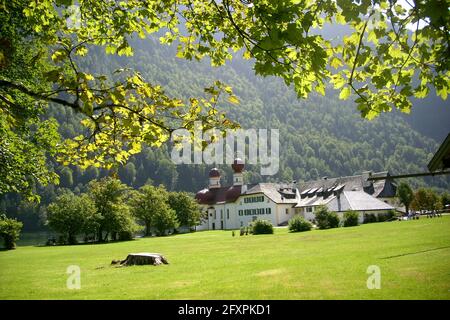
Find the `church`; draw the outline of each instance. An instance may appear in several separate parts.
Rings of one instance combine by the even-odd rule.
[[[330,179],[326,178],[297,185],[296,183],[268,183],[246,184],[243,177],[244,161],[238,158],[232,163],[233,175],[233,186],[222,186],[220,180],[220,171],[216,168],[211,169],[209,173],[209,186],[197,192],[195,198],[203,210],[207,215],[207,219],[199,229],[215,230],[220,229],[237,229],[248,226],[250,222],[259,219],[269,220],[274,226],[284,226],[295,215],[300,215],[310,221],[314,221],[314,212],[318,206],[323,205],[342,216],[345,211],[352,210],[359,212],[361,223],[365,214],[371,213],[376,215],[395,209],[396,200],[395,196],[396,186],[389,177],[388,172],[376,173],[366,172],[360,175]],[[379,180],[375,183],[370,181],[369,177],[379,175],[387,176],[385,180]]]

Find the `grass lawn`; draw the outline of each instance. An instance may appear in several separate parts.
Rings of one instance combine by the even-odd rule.
[[[440,218],[370,224],[354,227],[296,233],[289,233],[286,228],[277,228],[274,235],[231,236],[231,231],[207,231],[160,238],[147,238],[126,242],[104,244],[51,247],[20,247],[15,251],[0,251],[0,299],[450,299],[450,215]],[[139,266],[118,268],[110,265],[111,259],[124,259],[129,252],[157,252],[165,255],[171,264],[159,266]],[[81,269],[81,290],[66,289],[66,270],[69,265],[78,265]],[[381,289],[367,290],[366,281],[369,276],[366,272],[369,265],[378,265],[381,271]]]

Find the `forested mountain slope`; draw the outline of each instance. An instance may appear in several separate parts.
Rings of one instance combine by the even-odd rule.
[[[420,107],[417,114],[405,115],[394,112],[383,114],[375,120],[369,121],[362,118],[351,101],[340,101],[333,90],[327,90],[326,98],[312,94],[308,100],[299,100],[294,91],[277,78],[262,78],[254,75],[251,62],[237,58],[226,66],[212,69],[208,61],[196,62],[176,58],[175,47],[161,46],[158,41],[149,39],[144,42],[135,43],[135,53],[133,57],[114,57],[98,52],[83,67],[93,73],[112,73],[115,69],[129,67],[139,70],[147,80],[163,85],[169,95],[182,98],[197,97],[203,94],[203,88],[209,86],[217,79],[233,87],[234,93],[240,98],[240,105],[221,104],[221,108],[227,111],[228,116],[241,124],[242,128],[264,128],[280,130],[280,170],[276,176],[261,176],[259,168],[247,165],[246,182],[271,181],[303,181],[326,176],[332,177],[350,175],[367,170],[378,171],[388,170],[393,174],[413,173],[427,171],[426,165],[438,147],[438,141],[432,138],[435,132],[419,121],[422,114],[442,113],[436,117],[436,130],[440,132],[437,136],[450,128],[445,129],[447,111],[432,104]],[[163,184],[170,190],[184,190],[194,192],[206,186],[210,165],[175,165],[171,160],[168,145],[158,149],[145,148],[140,154],[133,156],[130,162],[118,170],[121,180],[136,189],[146,183]],[[39,211],[55,198],[59,187],[69,188],[77,192],[85,191],[89,181],[109,174],[104,169],[90,168],[84,171],[77,167],[65,167],[51,160],[51,164],[62,178],[59,186],[48,186],[39,190],[41,197],[41,205],[22,203],[17,195],[9,195],[0,202],[0,208],[26,222],[25,229],[35,229],[38,225]],[[50,116],[55,117],[60,124],[60,131],[64,137],[71,137],[81,130],[78,117],[72,110],[57,106],[51,106]],[[408,180],[414,187],[432,186],[442,190],[450,190],[450,177],[442,176]],[[227,165],[221,165],[224,174],[222,184],[231,184],[231,168]],[[428,117],[428,123],[432,123],[432,117]],[[425,128],[431,133],[427,137]]]
[[[269,180],[308,180],[323,176],[349,175],[366,170],[380,171],[387,170],[397,174],[426,171],[426,165],[438,146],[437,142],[414,129],[411,124],[415,121],[406,121],[411,115],[404,116],[397,113],[387,113],[372,121],[362,119],[352,102],[340,101],[332,90],[328,90],[326,97],[313,95],[307,100],[297,100],[294,90],[288,87],[279,79],[256,77],[251,67],[251,61],[236,59],[224,67],[212,68],[207,61],[191,62],[175,58],[175,47],[163,47],[154,39],[144,42],[137,42],[134,56],[130,58],[114,58],[100,54],[85,67],[102,72],[110,72],[116,68],[127,66],[140,70],[146,79],[164,86],[169,94],[175,96],[189,97],[201,95],[204,87],[209,86],[216,78],[230,85],[241,101],[239,106],[225,104],[221,107],[226,110],[230,118],[239,122],[243,128],[259,128],[280,129],[280,156],[281,164],[279,174],[273,177],[261,177],[257,169],[247,177],[252,181]],[[157,183],[164,183],[170,188],[194,191],[206,183],[206,169],[202,166],[175,166],[171,164],[166,152],[158,150],[149,150],[134,158],[127,170],[122,170],[123,177],[136,170],[137,183],[132,177],[125,177],[128,182],[135,181],[139,186],[147,176]],[[450,179],[441,177],[413,181],[417,185],[427,183],[440,188],[448,188]],[[429,112],[443,110],[428,104]],[[440,126],[436,130],[442,131],[442,116]],[[423,112],[423,106],[419,111]]]

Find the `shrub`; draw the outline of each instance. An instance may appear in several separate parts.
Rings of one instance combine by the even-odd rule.
[[[364,224],[368,223],[372,223],[377,222],[377,217],[373,214],[364,214],[363,222]]]
[[[121,241],[128,241],[133,240],[133,232],[129,231],[122,231],[118,233],[120,234],[119,235],[118,240]]]
[[[330,212],[328,218],[328,222],[329,228],[335,228],[339,227],[340,221],[340,219],[336,212]]]
[[[339,225],[340,220],[338,216],[335,212],[330,212],[327,207],[323,206],[320,206],[315,213],[317,225],[318,225],[319,229],[324,229],[335,228],[339,226]]]
[[[344,227],[357,226],[359,223],[359,216],[358,212],[352,211],[346,211],[344,214],[344,224],[343,222]]]
[[[7,218],[6,215],[0,215],[0,235],[4,240],[4,244],[6,249],[10,250],[16,248],[16,242],[19,238],[20,232],[22,228],[23,224],[15,219]]]
[[[270,221],[266,220],[255,220],[251,225],[251,232],[256,235],[257,234],[273,234],[273,227]]]
[[[383,222],[391,220],[392,218],[396,216],[396,214],[394,210],[389,210],[388,212],[383,214],[379,214],[377,218],[378,222]]]
[[[289,227],[288,227],[290,232],[298,232],[307,231],[311,230],[312,226],[312,224],[308,221],[303,218],[304,217],[298,216],[294,216],[289,222]]]

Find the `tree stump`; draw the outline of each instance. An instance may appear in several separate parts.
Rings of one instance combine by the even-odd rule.
[[[128,254],[127,258],[124,260],[113,260],[111,264],[119,264],[120,266],[141,265],[155,265],[168,264],[168,262],[166,258],[162,255],[157,253],[130,253],[132,254]]]

